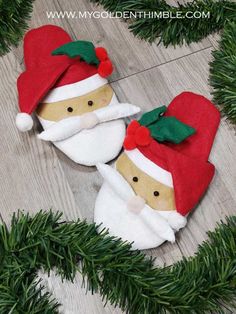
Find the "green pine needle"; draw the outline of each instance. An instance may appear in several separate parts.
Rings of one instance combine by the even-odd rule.
[[[151,18],[143,16],[137,17],[130,21],[129,28],[137,37],[152,42],[156,41],[156,39],[160,37],[160,41],[166,46],[170,45],[180,45],[185,42],[188,44],[201,40],[211,33],[221,30],[228,23],[226,22],[235,20],[236,14],[236,3],[231,1],[223,0],[196,0],[182,5],[174,6],[168,5],[165,0],[122,0],[118,1],[110,0],[90,0],[92,2],[103,5],[105,9],[113,13],[118,12],[154,12],[158,13],[165,11],[169,11],[171,16],[175,16],[178,11],[182,11],[182,16],[185,16],[186,12],[193,12],[197,11],[206,13],[210,11],[210,18],[182,18]]]
[[[84,221],[70,222],[60,222],[61,214],[41,211],[33,217],[22,213],[13,216],[10,230],[5,224],[0,227],[0,313],[58,313],[58,303],[36,283],[36,274],[38,269],[43,269],[48,272],[53,269],[63,278],[73,281],[76,271],[80,270],[84,279],[84,285],[93,292],[99,292],[105,302],[109,301],[128,313],[142,314],[171,313],[206,313],[210,311],[217,313],[223,313],[225,305],[235,306],[236,296],[236,217],[227,218],[227,222],[219,224],[215,231],[208,233],[209,239],[200,246],[195,256],[181,261],[169,267],[162,268],[153,266],[153,260],[138,251],[130,251],[131,245],[109,236],[106,232],[98,233],[95,224],[89,224]]]
[[[0,0],[0,55],[2,55],[9,51],[12,45],[16,46],[21,38],[22,38],[24,33],[27,28],[27,21],[30,17],[32,10],[32,4],[33,0]]]
[[[222,106],[222,111],[232,122],[236,123],[236,22],[232,22],[227,24],[224,29],[220,43],[219,50],[213,51],[213,56],[214,58],[210,65],[210,85],[214,88],[213,92],[214,100],[218,105]]]
[[[213,52],[214,61],[211,64],[211,70],[210,83],[213,88],[214,99],[215,103],[222,106],[223,113],[234,123],[236,123],[236,2],[224,0],[197,0],[174,6],[168,5],[165,0],[121,0],[117,1],[111,0],[91,0],[92,2],[103,5],[105,9],[111,12],[129,12],[133,13],[142,12],[154,12],[158,13],[167,11],[174,17],[178,11],[182,11],[182,16],[185,16],[186,12],[210,12],[210,18],[195,18],[189,19],[185,18],[181,19],[175,18],[150,18],[143,16],[129,20],[129,28],[135,36],[150,42],[153,42],[159,39],[159,43],[162,42],[166,47],[170,45],[181,45],[185,43],[189,44],[193,42],[198,42],[210,34],[224,29],[223,37],[220,43],[220,50]]]

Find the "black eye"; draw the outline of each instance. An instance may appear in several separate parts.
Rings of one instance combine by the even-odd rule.
[[[134,176],[136,177],[133,177],[133,181],[136,182],[138,182],[138,177]]]
[[[161,194],[157,191],[154,191],[153,193],[154,197],[155,195],[156,197],[160,195]]]
[[[73,108],[72,107],[68,107],[67,110],[69,112],[73,112]]]
[[[89,106],[92,106],[93,105],[93,101],[91,100],[89,100],[88,103]]]

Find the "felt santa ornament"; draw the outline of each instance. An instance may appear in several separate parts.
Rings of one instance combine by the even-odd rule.
[[[201,199],[214,175],[214,166],[208,160],[209,155],[220,120],[220,114],[211,102],[202,96],[188,92],[184,92],[175,98],[167,108],[163,106],[144,114],[139,121],[133,120],[128,127],[126,137],[124,141],[124,151],[117,160],[114,168],[100,163],[96,166],[105,180],[98,195],[95,206],[95,223],[101,224],[100,228],[108,228],[111,235],[116,236],[133,243],[133,249],[146,249],[158,246],[166,241],[175,242],[175,232],[182,228],[186,225],[188,215]]]
[[[46,141],[50,141],[70,158],[74,161],[81,164],[91,166],[99,162],[105,163],[115,158],[121,149],[125,134],[125,124],[122,118],[138,113],[140,108],[126,103],[119,103],[114,92],[108,83],[107,77],[112,74],[113,67],[106,50],[101,47],[95,48],[91,42],[79,40],[75,41],[61,28],[53,25],[46,25],[29,31],[24,38],[24,50],[25,70],[19,77],[17,82],[20,112],[16,118],[16,124],[19,130],[24,132],[30,130],[34,124],[31,115],[34,111],[45,130],[38,137]]]

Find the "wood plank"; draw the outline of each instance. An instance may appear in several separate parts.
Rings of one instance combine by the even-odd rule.
[[[49,279],[46,273],[39,272],[39,278],[43,279],[43,283],[47,289],[47,291],[50,291],[53,295],[61,304],[60,311],[61,314],[75,314],[79,313],[86,314],[121,314],[122,312],[119,308],[115,308],[108,304],[106,307],[102,305],[102,303],[100,295],[96,293],[92,295],[91,292],[87,291],[85,287],[81,287],[82,279],[81,275],[78,273],[76,276],[74,283],[67,281],[62,282],[54,272],[52,272]]]
[[[210,40],[206,39],[196,44],[186,45],[182,47],[169,47],[166,49],[163,45],[157,46],[157,42],[151,45],[134,37],[128,30],[128,24],[118,19],[106,18],[102,19],[90,18],[60,18],[48,19],[46,12],[62,11],[73,12],[75,11],[76,13],[88,11],[88,12],[97,11],[100,13],[105,10],[100,6],[94,5],[85,0],[75,0],[71,1],[55,0],[51,1],[47,0],[35,0],[32,18],[30,24],[30,28],[37,27],[46,24],[55,24],[61,26],[72,35],[74,39],[79,38],[86,40],[91,40],[97,46],[102,46],[106,47],[115,66],[115,71],[112,76],[112,80],[127,76],[167,62],[191,53],[211,46]],[[13,52],[22,60],[23,56],[21,46]]]
[[[11,53],[0,59],[0,104],[0,112],[2,119],[0,127],[1,135],[1,144],[0,148],[1,162],[0,173],[2,180],[0,186],[0,192],[2,196],[0,201],[1,207],[1,214],[4,219],[8,220],[13,212],[19,208],[32,213],[42,208],[45,209],[53,208],[55,210],[59,210],[64,212],[67,219],[77,218],[80,215],[75,204],[72,192],[65,177],[62,169],[54,150],[51,145],[47,145],[36,138],[36,131],[32,131],[27,134],[20,133],[16,128],[15,123],[16,108],[17,100],[15,83],[20,69],[19,64]]]
[[[1,157],[0,174],[3,179],[0,185],[1,201],[1,215],[8,222],[14,210],[20,207],[32,213],[41,208],[47,209],[53,205],[54,209],[63,211],[66,219],[75,219],[82,216],[92,222],[94,202],[103,181],[95,169],[76,165],[51,145],[37,140],[36,134],[40,128],[38,124],[34,131],[27,134],[19,134],[14,125],[17,100],[15,84],[16,79],[23,67],[23,59],[22,44],[17,49],[0,60],[0,110],[2,121],[0,128],[2,139],[0,150]],[[165,49],[163,46],[151,45],[137,39],[128,30],[128,24],[116,19],[106,19],[102,20],[90,19],[59,19],[49,20],[46,15],[46,11],[54,10],[82,11],[103,10],[101,6],[96,7],[85,0],[75,0],[68,2],[60,0],[36,0],[30,26],[31,28],[50,23],[62,26],[75,38],[79,37],[87,40],[91,40],[97,45],[104,45],[108,50],[117,70],[111,79],[113,88],[121,101],[129,101],[140,106],[145,111],[157,106],[169,103],[173,97],[184,90],[190,90],[210,97],[210,89],[208,83],[208,63],[211,59],[211,50],[212,40],[206,39],[200,43],[182,47]],[[235,214],[236,192],[235,194],[236,174],[235,162],[236,150],[234,128],[223,118],[210,159],[216,165],[217,171],[215,178],[203,200],[190,216],[188,226],[178,234],[176,244],[165,244],[159,248],[146,251],[147,255],[157,256],[156,264],[161,265],[170,264],[182,258],[182,254],[191,256],[196,250],[197,244],[206,238],[206,230],[214,228],[216,222],[227,214]],[[108,304],[104,309],[100,296],[85,295],[85,290],[80,288],[81,278],[78,274],[75,284],[67,283],[61,284],[61,280],[54,275],[48,279],[45,274],[40,274],[50,291],[64,304],[61,309],[61,313],[70,314],[80,312],[84,314],[93,313],[121,313],[120,309],[115,309]]]
[[[5,222],[9,223],[14,212],[21,209],[32,214],[41,209],[47,210],[51,208],[63,212],[65,220],[73,220],[86,217],[80,210],[80,202],[76,202],[72,191],[56,153],[53,145],[44,142],[37,139],[37,134],[41,128],[37,120],[35,129],[27,133],[21,133],[16,129],[15,122],[15,116],[18,110],[17,108],[16,81],[17,77],[21,71],[21,66],[16,59],[15,54],[11,53],[0,59],[0,112],[2,119],[0,126],[1,137],[0,154],[0,178],[1,176],[0,189],[1,198],[0,201],[0,216]],[[49,278],[44,274],[40,273],[44,284],[63,305],[61,308],[62,313],[69,314],[81,312],[85,314],[90,313],[98,314],[109,313],[122,313],[119,309],[115,309],[108,304],[105,310],[100,296],[96,295],[86,294],[86,290],[81,288],[82,278],[78,273],[74,284],[67,282],[62,284],[60,278],[53,275]]]

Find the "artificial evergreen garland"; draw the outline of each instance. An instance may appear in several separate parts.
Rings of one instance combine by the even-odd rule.
[[[217,104],[222,105],[223,111],[226,115],[232,122],[236,123],[236,21],[227,24],[225,28],[221,39],[220,44],[219,50],[213,51],[213,56],[214,58],[210,65],[210,83],[213,88],[213,92],[214,100]]]
[[[153,260],[138,251],[130,251],[130,245],[112,237],[108,236],[106,232],[98,233],[95,224],[89,224],[84,221],[70,222],[60,222],[61,214],[41,211],[33,217],[22,213],[13,216],[10,230],[4,223],[0,228],[0,313],[31,313],[58,313],[58,304],[49,294],[42,290],[36,278],[37,270],[42,269],[48,272],[53,269],[63,278],[73,281],[76,271],[79,269],[87,283],[87,288],[93,292],[98,291],[102,296],[104,301],[109,301],[128,313],[188,313],[204,313],[208,311],[223,313],[225,305],[235,306],[236,296],[236,217],[227,218],[227,222],[219,224],[215,231],[208,233],[209,239],[200,246],[195,256],[181,261],[171,266],[162,268],[153,266]]]
[[[105,9],[113,13],[120,12],[130,12],[134,13],[141,12],[155,12],[159,14],[161,12],[170,12],[170,18],[150,18],[147,16],[141,14],[130,22],[129,29],[139,38],[152,42],[159,38],[162,43],[166,46],[170,45],[179,45],[185,42],[189,44],[192,42],[196,42],[204,38],[211,33],[221,30],[228,22],[236,19],[236,3],[231,1],[223,0],[218,1],[214,0],[197,0],[176,6],[168,5],[165,0],[91,0],[92,2],[103,5]],[[175,18],[177,12],[182,12],[182,16],[184,17],[187,12],[196,12],[194,11],[205,12],[205,13],[210,12],[210,18]]]
[[[32,4],[33,0],[1,0],[0,3],[0,55],[2,55],[9,51],[11,45],[17,45],[19,41],[22,37],[27,27],[27,21],[30,17],[32,9]]]
[[[165,0],[122,0],[118,1],[112,0],[90,0],[93,2],[103,5],[105,9],[114,13],[117,12],[156,12],[158,13],[166,11],[170,12],[169,18],[149,18],[143,15],[139,16],[131,21],[129,28],[135,35],[142,39],[152,42],[159,38],[159,42],[162,42],[165,46],[196,42],[204,38],[211,33],[224,29],[224,34],[220,46],[220,50],[213,52],[214,61],[211,64],[211,76],[210,83],[213,88],[214,102],[222,107],[222,111],[232,122],[236,123],[236,81],[235,77],[236,69],[236,48],[235,44],[236,34],[236,1],[196,0],[182,5],[174,6],[168,5]],[[178,11],[182,11],[182,16],[185,16],[186,12],[210,12],[210,18],[195,18],[189,19],[185,18],[181,19],[175,18],[171,18],[171,16],[175,16]]]

